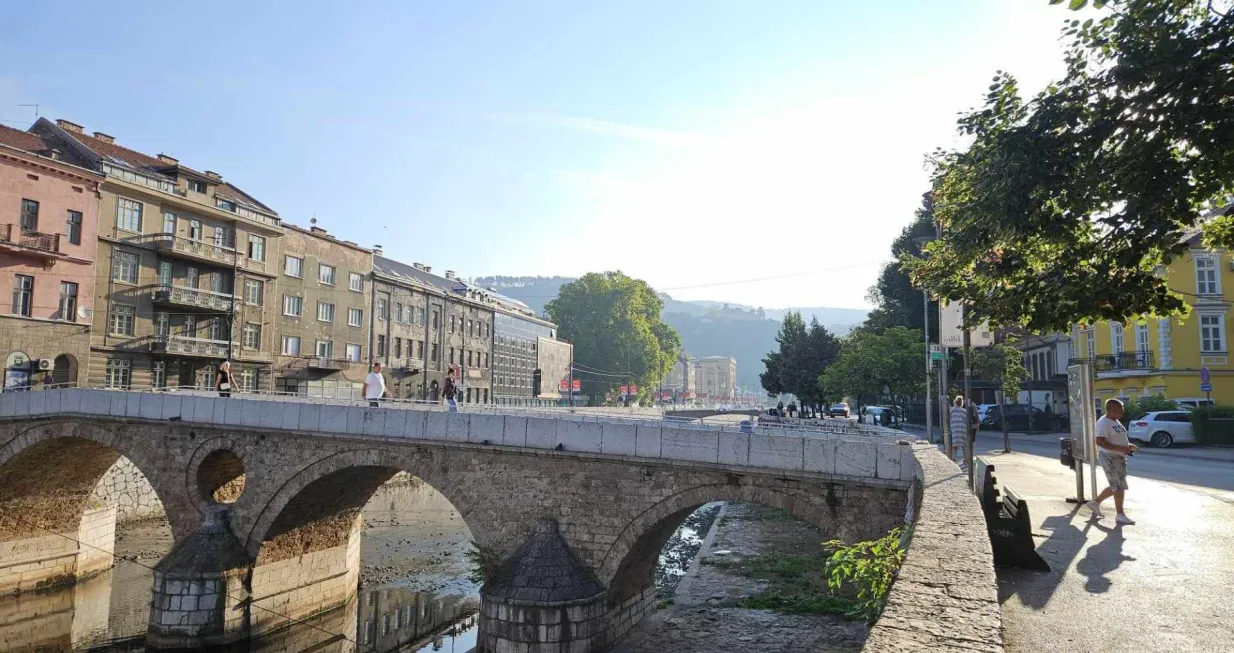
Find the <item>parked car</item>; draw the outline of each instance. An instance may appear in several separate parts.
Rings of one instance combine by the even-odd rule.
[[[839,403],[836,403],[830,406],[828,410],[828,416],[833,417],[838,417],[849,418],[849,406],[843,402]]]
[[[1008,429],[1016,431],[1043,430],[1057,431],[1066,430],[1069,426],[1069,420],[1066,416],[1053,413],[1048,413],[1036,407],[1022,404],[1008,404],[1005,406]],[[984,417],[980,420],[982,428],[997,430],[1002,430],[1002,422],[1003,406],[993,405],[986,412]]]
[[[978,419],[984,421],[989,409],[997,405],[998,404],[978,404],[976,407],[978,414]]]
[[[1147,442],[1156,447],[1165,448],[1177,443],[1195,443],[1195,439],[1189,410],[1151,412],[1136,420],[1130,422],[1128,434],[1131,439]]]
[[[1171,400],[1177,405],[1179,409],[1189,411],[1202,406],[1210,406],[1214,405],[1214,402],[1208,399],[1200,398],[1179,398]]]
[[[865,423],[879,425],[890,426],[898,423],[897,413],[895,409],[891,407],[875,406],[868,406],[862,421]]]

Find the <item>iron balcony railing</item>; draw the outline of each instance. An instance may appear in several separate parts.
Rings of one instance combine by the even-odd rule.
[[[236,263],[237,252],[232,248],[218,245],[212,242],[203,240],[195,240],[164,233],[153,236],[152,240],[159,249],[184,255],[230,267]]]
[[[1092,362],[1095,372],[1138,371],[1156,369],[1153,352],[1149,351],[1134,351],[1115,354],[1098,355],[1088,358],[1073,358],[1069,360],[1069,365],[1085,361]]]
[[[0,241],[37,252],[46,252],[52,254],[60,254],[60,235],[44,233],[22,229],[17,225],[9,223],[2,226],[0,230]]]
[[[229,351],[229,342],[225,340],[219,340],[169,335],[160,335],[155,337],[151,344],[152,352],[176,355],[198,356],[214,358],[227,358]]]
[[[220,312],[231,312],[236,298],[231,294],[166,284],[155,286],[152,293],[152,300],[156,303],[170,304]]]
[[[312,369],[337,371],[346,370],[351,365],[351,361],[343,358],[338,358],[319,356],[309,356],[307,359],[307,366]]]

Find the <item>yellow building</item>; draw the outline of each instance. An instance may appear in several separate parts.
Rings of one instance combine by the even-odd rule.
[[[1227,324],[1234,295],[1234,254],[1203,249],[1198,232],[1187,240],[1189,249],[1164,270],[1170,288],[1183,296],[1193,309],[1187,318],[1146,319],[1122,324],[1103,322],[1093,326],[1075,326],[1072,331],[1072,350],[1075,357],[1093,359],[1096,379],[1094,389],[1099,400],[1115,397],[1124,399],[1159,394],[1171,399],[1204,398],[1207,394],[1201,390],[1200,369],[1205,366],[1210,369],[1213,402],[1234,406],[1234,369],[1230,358]]]

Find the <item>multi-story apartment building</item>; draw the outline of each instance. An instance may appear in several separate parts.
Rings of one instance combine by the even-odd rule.
[[[733,399],[736,387],[736,360],[729,357],[714,356],[699,358],[694,363],[696,395],[703,399],[729,401]]]
[[[1043,335],[1023,335],[1013,340],[1011,344],[1023,353],[1024,362],[1028,375],[1015,402],[1023,404],[1029,404],[1043,409],[1047,407],[1056,414],[1067,414],[1068,406],[1067,367],[1073,358],[1071,338],[1066,333],[1053,332]]]
[[[1234,259],[1228,251],[1204,249],[1198,231],[1186,238],[1188,249],[1162,270],[1170,288],[1186,298],[1192,309],[1188,318],[1146,318],[1126,323],[1103,322],[1073,327],[1071,336],[1073,357],[1093,360],[1096,379],[1094,388],[1097,400],[1160,394],[1172,399],[1206,397],[1200,386],[1201,368],[1208,367],[1211,373],[1212,399],[1218,404],[1234,404],[1234,366],[1231,361],[1227,327],[1234,298]]]
[[[104,175],[99,205],[99,245],[97,249],[89,382],[112,387],[212,386],[217,365],[229,358],[240,389],[270,388],[271,349],[265,344],[275,307],[272,283],[278,270],[278,241],[283,232],[278,214],[212,171],[198,172],[165,155],[151,156],[117,145],[114,138],[98,131],[89,136],[81,126],[67,121],[39,119],[30,131]]]
[[[281,241],[281,268],[274,287],[279,310],[275,311],[273,337],[267,339],[273,353],[274,388],[278,391],[313,397],[359,397],[368,367],[367,354],[371,324],[373,252],[354,243],[330,236],[325,229],[314,226],[307,229],[285,223]],[[261,326],[245,324],[244,336],[256,338]]]
[[[0,355],[4,356],[4,390],[11,390],[51,380],[57,383],[84,382],[90,342],[90,311],[93,304],[94,278],[93,268],[97,246],[98,206],[102,175],[84,167],[81,159],[66,157],[56,145],[36,134],[0,126],[0,287],[11,289],[11,302],[0,311]]]
[[[545,405],[558,403],[560,398],[560,380],[569,380],[573,358],[572,345],[557,340],[557,325],[536,316],[527,305],[487,290],[492,301],[495,312],[493,349],[494,355],[494,394],[496,403],[508,405]]]
[[[447,373],[453,371],[460,394],[458,400],[467,403],[490,403],[492,399],[491,377],[493,330],[493,310],[484,295],[449,271],[443,277],[433,274],[430,267],[417,263],[409,265],[379,255],[374,258],[373,322],[371,344],[374,359],[384,362],[391,392],[401,397],[438,400]]]

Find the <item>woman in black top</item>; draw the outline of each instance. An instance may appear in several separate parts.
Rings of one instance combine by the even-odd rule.
[[[231,373],[229,361],[224,361],[219,368],[216,377],[216,389],[219,393],[220,397],[226,398],[230,397],[232,388],[234,385],[234,379]]]

